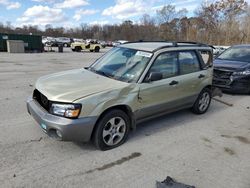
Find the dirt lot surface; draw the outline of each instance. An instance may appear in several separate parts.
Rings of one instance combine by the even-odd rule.
[[[161,181],[170,176],[183,183],[194,185],[198,188],[250,188],[250,96],[244,95],[224,95],[222,99],[227,102],[232,103],[233,108],[213,100],[208,113],[200,116],[192,114],[189,110],[185,110],[158,118],[139,125],[136,131],[132,133],[126,143],[118,148],[110,151],[99,151],[90,143],[77,143],[56,141],[48,137],[26,111],[26,98],[32,93],[35,82],[39,76],[70,69],[81,68],[90,64],[103,53],[106,49],[99,53],[84,52],[80,53],[73,53],[68,50],[64,53],[16,54],[0,53],[0,183],[0,187],[6,188],[11,187],[72,187],[97,188],[102,187],[113,188],[135,188],[154,188],[156,180]]]

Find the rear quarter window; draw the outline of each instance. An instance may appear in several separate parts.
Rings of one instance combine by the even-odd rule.
[[[213,63],[213,56],[211,52],[212,51],[204,50],[200,50],[198,51],[200,55],[203,62],[202,63],[202,67],[205,68],[211,66]]]

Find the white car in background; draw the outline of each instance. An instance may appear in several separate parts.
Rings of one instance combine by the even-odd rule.
[[[83,39],[77,38],[73,38],[73,41],[76,42],[85,42],[85,40]]]
[[[119,46],[119,45],[127,43],[129,41],[123,40],[118,40],[114,42],[111,44],[115,47]]]
[[[43,36],[42,39],[42,43],[46,46],[54,46],[52,45],[56,43],[56,39],[52,37],[47,37]]]
[[[214,46],[213,54],[216,56],[220,54],[230,47],[231,46]]]

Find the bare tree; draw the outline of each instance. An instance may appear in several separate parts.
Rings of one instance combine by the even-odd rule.
[[[126,20],[120,24],[98,25],[91,25],[84,23],[80,24],[78,27],[72,28],[66,30],[62,27],[54,27],[50,24],[46,25],[44,30],[42,30],[37,26],[25,25],[21,27],[14,28],[10,22],[4,23],[0,23],[0,32],[2,33],[35,34],[56,37],[65,36],[73,38],[84,38],[82,39],[94,38],[102,40],[113,40],[111,41],[122,39],[131,41],[144,40],[193,41],[197,41],[212,44],[229,45],[241,43],[250,43],[250,7],[247,5],[246,0],[218,0],[211,3],[202,3],[199,8],[195,12],[194,17],[187,17],[187,10],[184,9],[177,11],[174,5],[166,5],[156,11],[156,16],[151,16],[146,14],[139,18],[139,23],[135,23],[130,20]]]

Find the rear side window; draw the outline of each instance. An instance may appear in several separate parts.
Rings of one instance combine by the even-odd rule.
[[[180,69],[180,73],[181,75],[186,74],[187,74],[199,71],[200,69],[200,65],[199,61],[195,52],[191,51],[182,51],[184,52],[179,52],[179,59]]]

